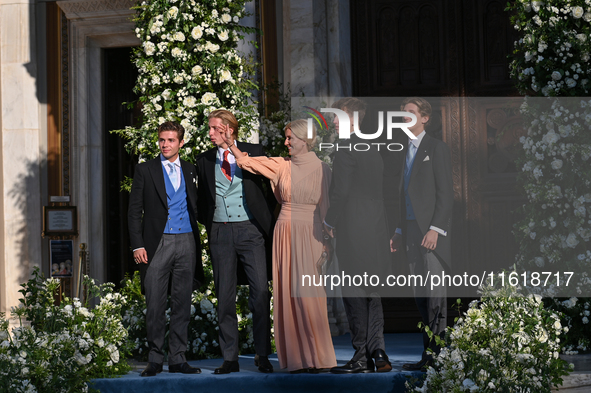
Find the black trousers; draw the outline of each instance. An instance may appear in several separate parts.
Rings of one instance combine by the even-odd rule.
[[[383,333],[384,325],[383,312],[381,299],[378,295],[374,294],[366,296],[362,289],[358,288],[360,297],[344,297],[343,300],[351,334],[352,343],[355,353],[351,360],[356,361],[368,361],[371,357],[372,353],[377,349],[385,350],[385,345]]]
[[[239,336],[236,309],[237,266],[238,259],[242,263],[249,283],[249,300],[248,305],[253,317],[253,333],[256,353],[260,356],[268,356],[271,350],[270,337],[270,300],[267,276],[265,245],[263,235],[259,228],[249,220],[244,222],[213,223],[210,236],[210,248],[216,293],[218,301],[219,339],[224,360],[237,362],[239,353]]]
[[[172,365],[186,362],[185,353],[187,348],[188,332],[188,326],[190,318],[192,289],[195,266],[197,260],[195,239],[193,232],[175,235],[163,234],[155,254],[147,269],[144,281],[147,306],[146,318],[147,336],[149,350],[148,361],[161,364],[164,360],[163,348],[165,339],[166,318],[165,314],[168,294],[169,280],[171,280],[171,289],[168,364]]]

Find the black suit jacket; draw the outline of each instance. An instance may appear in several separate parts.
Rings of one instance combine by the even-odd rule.
[[[253,174],[247,171],[243,171],[243,191],[247,206],[265,236],[267,251],[267,263],[269,270],[271,266],[271,240],[275,222],[273,213],[276,203],[269,181],[262,176]],[[198,199],[198,212],[199,222],[205,225],[208,235],[210,235],[214,216],[216,196],[215,183],[215,165],[219,148],[215,147],[197,156],[196,161],[198,177],[198,185],[197,189]],[[251,156],[261,156],[265,155],[261,145],[239,142],[238,147],[242,152],[246,152]],[[246,283],[240,273],[239,283]]]
[[[271,191],[270,184],[263,176],[253,174],[247,171],[243,171],[243,188],[248,208],[267,237],[271,237],[274,226],[274,217],[272,213],[275,203],[276,203]],[[211,229],[215,208],[216,193],[215,186],[215,167],[218,148],[215,147],[197,156],[196,161],[198,177],[198,202],[199,222],[205,225],[208,234]],[[251,156],[263,156],[264,152],[261,145],[239,142],[239,149],[243,152],[247,153]]]
[[[352,146],[351,151],[339,148],[335,153],[331,186],[330,191],[330,207],[325,218],[325,222],[336,229],[336,250],[339,266],[346,274],[377,274],[384,280],[390,269],[390,257],[387,225],[383,197],[383,161],[378,151],[374,149],[367,151],[354,151]],[[346,145],[367,142],[354,135],[348,140],[339,141],[339,145]]]
[[[408,188],[409,195],[418,225],[424,236],[432,225],[447,232],[447,236],[438,236],[437,245],[434,252],[444,263],[447,269],[451,268],[451,222],[454,198],[450,151],[445,143],[426,134],[423,138],[415,156]],[[404,192],[404,176],[402,176],[399,189],[400,193],[401,228],[405,229],[406,211]],[[406,153],[401,159],[406,160]]]
[[[136,166],[130,197],[128,213],[129,230],[132,249],[145,248],[148,256],[148,264],[139,264],[143,283],[146,270],[155,253],[164,231],[168,216],[168,209],[166,189],[160,155],[154,159]],[[197,249],[197,259],[193,286],[196,290],[204,281],[204,274],[201,259],[201,251],[200,236],[197,223],[197,201],[196,178],[197,171],[194,165],[181,159],[181,166],[187,193],[187,205]]]

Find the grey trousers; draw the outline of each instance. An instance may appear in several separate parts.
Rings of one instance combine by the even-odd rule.
[[[190,317],[192,288],[194,272],[197,256],[194,236],[192,232],[177,235],[163,234],[155,254],[147,269],[145,277],[145,293],[147,305],[146,321],[149,352],[148,361],[161,364],[164,360],[164,350],[166,319],[166,311],[169,283],[171,279],[170,317],[168,361],[169,365],[184,363],[188,337],[188,326]]]
[[[444,286],[435,287],[432,291],[429,286],[415,286],[413,289],[417,306],[423,323],[434,333],[443,337],[446,328],[447,318],[447,292]],[[421,246],[424,235],[420,229],[415,219],[406,221],[407,227],[406,240],[407,246],[407,254],[410,270],[410,274],[426,276],[429,271],[431,275],[441,274],[443,270],[442,265],[435,253],[432,252]],[[427,334],[423,331],[423,340],[424,350],[422,356],[423,360],[432,358],[426,351],[429,348],[438,354],[440,348],[436,345],[434,340],[430,340]]]
[[[253,317],[253,335],[256,354],[260,356],[268,356],[271,350],[270,339],[270,298],[268,286],[264,238],[260,229],[250,221],[243,222],[213,223],[210,236],[210,248],[216,293],[218,301],[219,339],[224,361],[237,361],[239,353],[239,335],[236,308],[237,264],[238,258],[243,265],[249,284],[249,298],[248,305]]]

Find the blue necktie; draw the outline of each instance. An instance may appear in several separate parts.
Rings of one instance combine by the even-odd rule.
[[[412,167],[412,166],[417,150],[416,146],[411,142],[410,141],[406,158],[405,176],[409,174],[408,173]]]
[[[173,163],[168,163],[169,171],[169,178],[176,192],[178,190],[178,186],[177,173],[176,171]]]

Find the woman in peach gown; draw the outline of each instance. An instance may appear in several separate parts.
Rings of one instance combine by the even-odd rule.
[[[337,365],[328,321],[326,296],[323,287],[311,285],[306,280],[306,286],[302,286],[302,276],[318,277],[316,263],[324,251],[322,224],[329,205],[328,193],[331,177],[330,168],[311,151],[316,137],[307,140],[307,121],[297,120],[287,125],[285,130],[286,142],[291,157],[250,157],[241,152],[235,145],[229,147],[237,159],[237,165],[244,170],[267,177],[271,182],[275,195],[282,207],[274,230],[273,249],[274,334],[280,368],[296,373],[305,372],[314,373]]]

